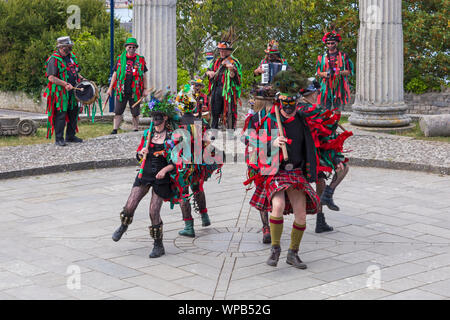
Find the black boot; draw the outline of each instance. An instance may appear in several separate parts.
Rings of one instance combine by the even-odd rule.
[[[272,246],[271,250],[271,254],[267,261],[266,262],[268,265],[276,267],[278,262],[281,251],[281,247],[279,246]]]
[[[120,214],[121,224],[119,228],[113,233],[112,238],[115,242],[119,241],[124,233],[127,231],[128,226],[132,223],[133,217],[133,215],[126,212],[125,208]]]
[[[288,251],[286,263],[292,265],[297,268],[301,269],[305,269],[307,268],[306,264],[304,264],[298,256],[298,250],[293,250],[289,249]]]
[[[329,209],[334,211],[338,211],[340,210],[338,206],[334,203],[333,199],[334,189],[327,185],[324,190],[321,196],[320,200],[322,205],[327,205]]]
[[[333,231],[333,227],[330,226],[326,223],[324,213],[322,212],[318,212],[320,213],[317,213],[316,221],[316,225],[315,232],[318,233]]]
[[[149,258],[156,258],[161,256],[165,254],[165,251],[163,245],[163,223],[161,222],[160,224],[149,227],[151,237],[154,239],[154,246],[151,253],[150,252]]]

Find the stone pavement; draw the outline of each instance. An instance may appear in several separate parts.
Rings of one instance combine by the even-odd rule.
[[[277,268],[265,265],[270,245],[262,244],[259,214],[247,204],[252,191],[246,193],[243,184],[245,166],[228,164],[224,166],[221,184],[211,179],[205,187],[212,225],[202,229],[199,217],[195,219],[197,235],[195,239],[177,236],[183,224],[179,207],[171,211],[167,203],[163,207],[165,257],[154,259],[147,258],[153,244],[148,234],[148,195],[142,202],[128,231],[118,243],[111,241],[111,234],[119,224],[119,213],[127,198],[136,173],[134,167],[88,170],[12,179],[0,181],[0,299],[243,299],[450,299],[450,177],[427,173],[382,169],[353,167],[334,196],[342,210],[338,212],[326,211],[327,222],[336,228],[332,233],[314,234],[315,217],[308,217],[307,228],[300,249],[300,257],[308,266],[308,270],[298,270],[285,263],[293,216],[286,216],[282,244],[282,254]]]

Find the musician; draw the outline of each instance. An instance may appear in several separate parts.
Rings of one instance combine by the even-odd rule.
[[[133,108],[130,108],[139,101],[142,97],[146,97],[149,93],[147,86],[147,78],[146,74],[148,70],[146,64],[144,57],[136,53],[136,49],[139,47],[135,38],[128,38],[125,43],[125,49],[117,60],[107,93],[111,97],[114,88],[115,90],[116,100],[114,112],[113,129],[111,134],[116,134],[122,120],[124,111],[128,102],[132,116],[132,123],[135,131],[138,131],[140,110],[140,103]]]
[[[127,201],[120,215],[121,223],[120,227],[115,231],[112,237],[113,241],[119,241],[132,222],[135,211],[140,202],[152,187],[152,194],[149,209],[149,214],[152,225],[149,228],[150,234],[154,241],[154,245],[149,257],[156,258],[165,254],[165,250],[163,244],[163,223],[160,216],[160,212],[163,201],[172,201],[174,197],[173,186],[173,181],[169,174],[176,168],[170,157],[173,146],[173,142],[170,137],[172,133],[169,121],[174,118],[176,113],[173,105],[167,101],[163,104],[155,104],[151,113],[153,124],[152,131],[145,130],[137,151],[136,157],[140,162],[146,153],[147,154],[142,177],[139,179],[139,173],[136,177]],[[147,150],[147,142],[148,134],[150,134],[150,143]]]
[[[66,146],[66,142],[73,142],[80,143],[84,140],[75,136],[77,129],[77,124],[79,109],[73,90],[78,82],[85,79],[79,74],[80,70],[76,56],[72,51],[73,43],[68,35],[57,39],[57,49],[46,61],[46,75],[48,82],[44,95],[47,99],[47,114],[48,112],[47,138],[50,138],[55,131],[55,145],[60,146]],[[64,141],[64,130],[66,128],[66,137]],[[69,120],[66,127],[66,118]]]
[[[266,54],[264,58],[261,61],[257,69],[254,70],[254,76],[259,76],[264,73],[263,67],[263,64],[276,63],[280,63],[283,65],[288,66],[288,63],[286,59],[282,58],[281,54],[279,50],[279,45],[277,41],[275,40],[271,40],[268,44],[266,49],[264,51]]]
[[[193,94],[196,101],[196,107],[193,113],[195,117],[202,118],[202,114],[206,114],[210,112],[210,107],[208,98],[206,94],[205,94],[201,91],[205,86],[200,78],[196,78],[198,79],[193,80],[190,82],[193,87]]]
[[[241,80],[242,74],[240,62],[232,55],[233,47],[232,49],[233,37],[234,37],[232,27],[230,31],[223,36],[217,47],[220,56],[212,62],[206,73],[209,79],[209,83],[208,94],[211,98],[212,121],[211,128],[218,129],[219,121],[222,116],[223,125],[229,129],[235,129],[237,121],[237,104],[239,101],[241,93]]]
[[[336,109],[340,110],[343,106],[349,102],[350,95],[349,82],[348,77],[354,75],[354,66],[348,55],[338,50],[338,44],[342,39],[341,35],[334,30],[325,34],[322,40],[327,45],[327,51],[322,55],[318,56],[316,68],[317,74],[321,79],[321,86],[318,98],[318,103],[329,110]]]
[[[271,266],[276,266],[281,252],[280,241],[283,229],[283,215],[294,213],[294,222],[291,235],[291,241],[286,262],[297,268],[305,269],[306,265],[300,259],[298,255],[299,246],[306,226],[306,214],[317,214],[319,200],[314,190],[309,183],[315,182],[317,177],[316,166],[316,152],[314,142],[310,130],[303,114],[297,111],[298,92],[305,84],[306,80],[291,71],[282,71],[275,76],[274,84],[279,92],[277,96],[277,102],[273,104],[271,111],[261,120],[260,124],[250,136],[250,145],[254,146],[250,154],[246,156],[247,164],[258,173],[251,178],[257,186],[255,194],[251,198],[250,204],[258,210],[271,212],[269,220],[272,244],[271,251],[267,264]],[[273,129],[282,129],[284,137],[272,138]],[[287,147],[288,162],[284,161],[283,154],[276,148],[283,148]],[[278,127],[276,107],[278,109],[283,128]],[[267,145],[267,150],[261,149]],[[271,155],[267,159],[266,155]]]

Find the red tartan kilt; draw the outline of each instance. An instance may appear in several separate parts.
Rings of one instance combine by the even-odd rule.
[[[276,193],[287,189],[291,187],[304,192],[306,196],[306,214],[316,214],[319,208],[320,200],[315,191],[304,177],[300,169],[296,169],[291,171],[280,170],[275,176],[267,176],[262,184],[257,185],[254,193],[250,201],[250,205],[261,211],[266,211],[271,212],[272,210],[271,199]],[[293,209],[288,197],[285,193],[285,204],[284,215],[293,213]],[[271,177],[271,181],[268,181]]]

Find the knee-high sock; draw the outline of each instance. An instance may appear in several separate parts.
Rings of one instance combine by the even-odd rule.
[[[283,217],[278,218],[271,215],[269,220],[270,224],[270,232],[271,236],[272,246],[280,246],[280,242],[283,229]]]
[[[304,233],[305,228],[306,230],[306,225],[300,225],[295,222],[293,224],[291,235],[291,241],[289,249],[294,250],[298,250],[300,245],[300,243]]]

